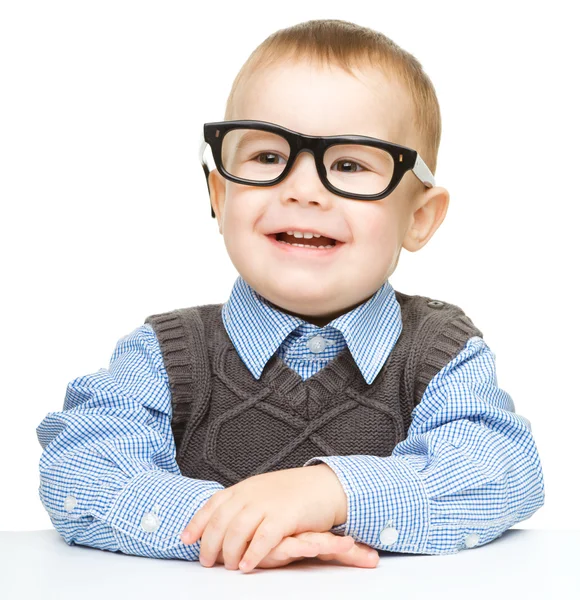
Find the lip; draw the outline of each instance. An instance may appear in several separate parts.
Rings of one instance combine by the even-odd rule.
[[[282,232],[295,231],[303,233],[309,232],[315,234],[333,239],[338,242],[345,243],[341,240],[339,240],[332,236],[320,231],[315,228],[306,229],[306,230],[297,227],[291,226],[282,229],[278,231],[273,232],[266,235],[277,235]]]
[[[316,248],[300,247],[282,242],[276,241],[276,234],[270,234],[266,236],[274,247],[280,251],[285,252],[287,255],[301,257],[312,259],[318,258],[320,259],[335,256],[346,243],[337,241],[336,244],[331,248],[321,250]]]

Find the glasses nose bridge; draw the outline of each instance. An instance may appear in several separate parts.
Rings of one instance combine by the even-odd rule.
[[[296,154],[296,158],[303,151],[309,151],[314,157],[319,150],[321,141],[319,137],[300,134],[297,135],[295,140],[297,149]]]
[[[319,164],[318,166],[317,156],[322,153],[321,139],[315,136],[299,135],[296,138],[296,153],[293,162],[295,164],[302,152],[307,152],[312,155],[315,162],[316,169],[318,170]]]

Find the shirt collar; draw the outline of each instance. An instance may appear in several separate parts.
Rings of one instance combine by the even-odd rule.
[[[329,322],[325,327],[319,328],[298,317],[287,314],[277,308],[253,289],[242,277],[238,276],[235,282],[229,300],[222,306],[222,319],[227,332],[240,357],[255,378],[259,379],[266,364],[282,343],[298,326],[306,324],[322,335],[327,328],[335,328],[342,333],[351,354],[367,383],[371,384],[385,363],[400,334],[402,327],[400,307],[395,295],[395,291],[388,280],[363,304]]]

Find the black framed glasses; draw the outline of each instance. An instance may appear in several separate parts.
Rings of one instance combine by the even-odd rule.
[[[316,168],[321,181],[326,188],[333,193],[346,198],[360,200],[379,200],[389,195],[398,185],[406,172],[410,170],[427,187],[433,187],[435,183],[434,176],[416,150],[373,137],[354,135],[312,136],[300,133],[270,122],[254,120],[233,120],[204,123],[200,143],[199,154],[209,192],[209,168],[204,156],[207,143],[210,147],[217,170],[223,177],[233,182],[255,186],[272,186],[281,182],[290,171],[300,151],[308,151],[314,156]],[[213,207],[210,214],[215,218]]]

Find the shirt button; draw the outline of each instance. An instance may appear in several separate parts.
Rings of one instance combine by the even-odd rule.
[[[141,527],[144,531],[149,532],[155,532],[159,528],[160,522],[159,517],[153,512],[148,512],[143,515],[141,522]]]
[[[317,335],[312,338],[308,340],[306,344],[310,351],[314,353],[320,353],[326,348],[327,342],[321,335]]]
[[[65,512],[69,512],[69,513],[73,511],[77,504],[77,500],[75,496],[71,495],[70,495],[65,498],[63,505],[64,505]]]
[[[478,544],[480,539],[479,535],[476,533],[470,533],[472,534],[468,534],[465,538],[465,544],[466,548],[471,548]]]
[[[396,542],[398,538],[398,530],[392,527],[388,527],[383,529],[380,535],[380,540],[382,544],[386,545],[390,545]]]

